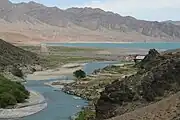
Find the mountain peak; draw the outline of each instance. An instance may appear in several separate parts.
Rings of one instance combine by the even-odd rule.
[[[37,3],[33,1],[29,1],[28,4],[37,4]]]
[[[99,8],[83,7],[85,8],[71,7],[73,8],[69,8],[65,10],[68,12],[75,13],[83,13],[87,14],[96,13],[108,13],[103,10]]]

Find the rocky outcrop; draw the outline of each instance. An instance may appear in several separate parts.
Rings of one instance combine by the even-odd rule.
[[[170,95],[179,91],[180,91],[180,79],[179,81],[180,73],[180,53],[178,52],[162,54],[157,53],[155,50],[150,50],[149,54],[146,57],[140,64],[143,63],[143,69],[140,69],[136,74],[129,77],[124,78],[123,80],[119,81],[118,80],[107,86],[106,86],[105,90],[101,93],[101,96],[96,105],[96,116],[98,120],[106,119],[109,118],[129,112],[141,107],[149,105],[151,103],[161,100],[166,97]],[[144,64],[147,62],[149,64]]]
[[[160,55],[158,51],[154,49],[150,49],[148,53],[145,57],[141,62],[137,64],[137,66],[143,68],[147,68],[147,67],[154,59]],[[151,66],[150,65],[150,67],[151,67]]]

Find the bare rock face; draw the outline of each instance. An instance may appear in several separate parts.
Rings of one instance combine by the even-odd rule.
[[[158,57],[160,55],[158,51],[154,49],[150,49],[148,53],[145,57],[141,62],[136,65],[139,66],[142,68],[146,67],[147,68],[146,66],[150,64],[152,60],[153,62],[154,58],[155,60],[157,56]]]
[[[118,80],[107,86],[103,92],[102,91],[101,96],[96,105],[96,116],[98,120],[102,120],[133,111],[138,108],[140,108],[148,105],[148,104],[156,102],[163,99],[168,96],[177,92],[180,91],[180,79],[179,81],[180,73],[180,53],[178,52],[160,54],[155,50],[150,50],[149,54],[147,56],[143,62],[144,68],[139,70],[140,71],[136,74],[129,77],[124,78],[123,80],[119,81]],[[146,61],[149,64],[145,64]]]

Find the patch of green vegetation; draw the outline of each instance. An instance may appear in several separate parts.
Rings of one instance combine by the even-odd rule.
[[[108,66],[104,68],[103,68],[101,72],[104,73],[118,74],[122,74],[135,73],[137,70],[137,68],[135,68],[133,63],[131,64],[125,64],[121,66],[118,66],[114,65]]]
[[[100,50],[101,49],[93,48],[85,48],[71,47],[57,46],[49,46],[48,49],[52,52],[77,52],[82,51],[87,52],[91,52]]]
[[[34,53],[39,53],[40,51],[40,46],[18,46],[21,48],[27,51],[36,52]]]
[[[78,114],[77,118],[74,120],[94,120],[95,118],[95,112],[91,110],[85,108],[84,110],[83,110],[79,113]]]
[[[47,47],[49,51],[49,53],[55,53],[59,52],[57,53],[70,52],[78,52],[82,51],[87,52],[91,52],[100,50],[102,49],[92,48],[85,48],[71,47],[57,46],[47,46]],[[19,47],[28,51],[39,53],[40,53],[40,46],[21,46]]]
[[[86,73],[82,70],[78,70],[74,72],[73,73],[74,77],[78,78],[76,79],[81,79],[86,77]]]
[[[54,68],[52,67],[57,67],[58,65],[67,64],[65,63],[79,62],[83,61],[84,62],[89,61],[100,60],[104,60],[99,58],[94,58],[79,56],[68,56],[54,55],[48,55],[43,57],[48,61],[46,62],[45,63],[46,68],[47,67]]]
[[[10,106],[14,106],[15,104],[25,102],[25,100],[29,97],[29,93],[22,84],[18,82],[14,82],[9,80],[4,77],[5,76],[0,75],[0,108],[5,108]]]
[[[42,62],[41,63],[44,67],[53,68],[63,64],[75,62],[82,62],[80,61],[84,62],[98,60],[104,60],[104,59],[96,57],[97,58],[93,57],[88,57],[78,56],[78,53],[81,52],[92,52],[100,50],[101,49],[93,48],[82,48],[72,47],[56,46],[48,46],[48,53],[50,54],[46,55],[41,55],[42,58],[44,58]],[[19,46],[22,48],[28,51],[34,52],[36,53],[40,53],[40,46]],[[71,54],[75,54],[73,53],[77,52],[77,56],[71,56]],[[67,55],[68,54],[70,55]],[[48,61],[45,61],[46,60]]]
[[[15,67],[13,67],[11,71],[11,73],[15,76],[22,78],[24,77],[22,76],[24,76],[22,72],[19,68]]]

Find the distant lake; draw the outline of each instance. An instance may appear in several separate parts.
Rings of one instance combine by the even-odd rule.
[[[133,48],[148,49],[154,48],[157,49],[175,49],[180,48],[180,42],[160,42],[162,43],[158,42],[160,43],[47,43],[47,45],[52,46],[58,46],[73,47],[89,47],[93,48],[91,47],[100,48]]]

